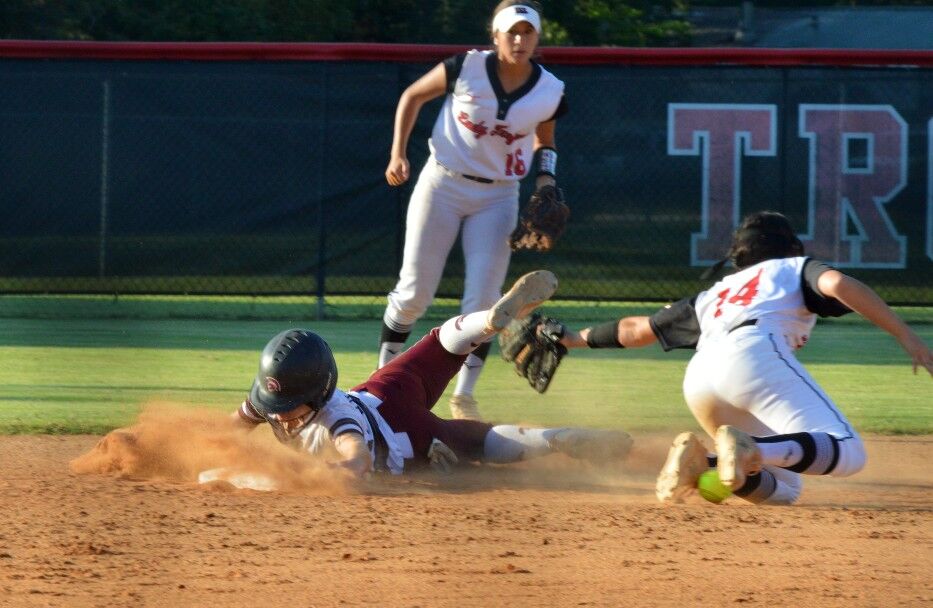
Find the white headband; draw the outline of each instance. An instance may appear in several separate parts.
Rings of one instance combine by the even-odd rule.
[[[517,23],[524,21],[530,23],[535,30],[540,33],[541,29],[540,17],[537,11],[530,7],[525,5],[513,5],[503,9],[496,14],[493,20],[492,32],[507,32]]]

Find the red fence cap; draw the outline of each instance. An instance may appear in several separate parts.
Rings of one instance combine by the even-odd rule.
[[[0,58],[40,59],[160,60],[221,61],[375,61],[425,63],[439,61],[451,55],[477,47],[465,45],[443,45],[351,43],[163,42],[121,42],[0,40]],[[722,47],[700,48],[562,47],[540,47],[540,53],[544,63],[583,65],[641,65],[666,66],[689,65],[803,66],[808,65],[933,67],[933,51],[888,49],[787,49]]]

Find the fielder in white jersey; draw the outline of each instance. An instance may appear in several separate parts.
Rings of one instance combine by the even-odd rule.
[[[414,325],[434,299],[450,251],[460,231],[466,270],[460,311],[469,313],[489,308],[499,298],[510,260],[509,237],[517,223],[519,183],[537,165],[537,187],[556,182],[555,120],[566,112],[563,83],[533,60],[541,28],[540,8],[536,2],[507,0],[497,5],[491,27],[495,50],[472,50],[443,61],[406,89],[400,99],[396,113],[391,157],[385,175],[389,185],[398,186],[410,179],[407,143],[423,103],[447,94],[429,140],[430,155],[421,172],[409,202],[403,260],[397,284],[389,294],[380,340],[379,368],[401,353]],[[466,359],[454,390],[450,409],[455,418],[481,419],[472,393],[490,347],[486,342]]]
[[[871,288],[823,263],[803,256],[803,246],[782,214],[764,211],[746,217],[735,234],[729,257],[738,270],[694,297],[681,300],[648,317],[628,317],[576,332],[566,331],[560,342],[568,347],[637,347],[659,342],[664,349],[696,348],[682,381],[685,400],[702,428],[715,440],[716,454],[708,454],[694,433],[680,433],[657,480],[656,493],[660,501],[679,501],[697,486],[699,476],[710,468],[718,469],[720,480],[737,495],[753,503],[790,504],[798,499],[802,485],[801,474],[847,476],[862,470],[866,457],[863,443],[846,417],[795,357],[795,351],[805,346],[818,316],[840,316],[854,310],[894,337],[913,360],[914,373],[921,367],[933,374],[933,354],[921,338],[903,322]]]
[[[232,416],[252,428],[261,423],[269,423],[278,440],[316,456],[336,451],[336,464],[363,478],[376,470],[398,475],[410,469],[428,465],[445,472],[462,460],[509,464],[555,452],[606,464],[623,459],[632,445],[631,438],[624,431],[571,428],[530,428],[468,420],[444,420],[430,411],[466,358],[478,344],[494,336],[513,319],[524,316],[551,295],[558,285],[552,272],[538,271],[523,276],[491,309],[454,317],[427,335],[405,353],[347,392],[336,389],[337,366],[327,343],[316,333],[300,329],[285,330],[271,339],[263,351],[258,372],[247,399]]]

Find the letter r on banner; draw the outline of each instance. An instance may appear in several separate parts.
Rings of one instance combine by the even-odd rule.
[[[884,207],[907,184],[907,124],[894,108],[888,105],[801,104],[799,110],[799,136],[809,140],[808,226],[806,234],[800,236],[808,254],[844,267],[879,268],[904,268],[906,261],[906,238],[898,234]]]
[[[668,107],[668,155],[702,156],[701,232],[691,234],[691,265],[710,265],[724,255],[740,217],[742,156],[776,156],[776,106],[772,104],[717,104],[671,103]]]

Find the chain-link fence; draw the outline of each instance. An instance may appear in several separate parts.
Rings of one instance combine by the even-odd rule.
[[[351,61],[163,61],[0,58],[0,293],[384,294],[394,284],[403,246],[405,208],[411,186],[392,189],[383,180],[398,95],[432,63],[398,63],[371,59]],[[570,112],[558,121],[559,179],[573,210],[571,225],[553,254],[515,254],[511,275],[543,265],[562,277],[562,298],[602,300],[668,300],[701,289],[700,272],[724,253],[735,220],[746,213],[767,208],[785,211],[805,237],[808,249],[874,285],[889,301],[933,305],[933,136],[933,69],[913,67],[810,67],[574,65],[547,64],[566,84]],[[440,104],[437,100],[422,110],[408,150],[415,174],[427,156],[427,139]],[[439,294],[456,297],[461,288],[462,260],[455,246]]]

